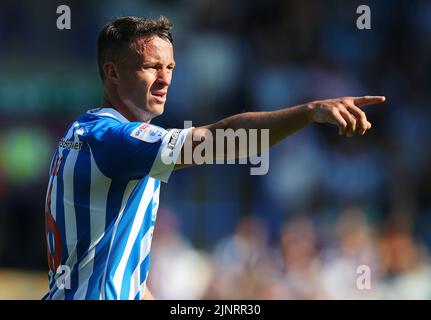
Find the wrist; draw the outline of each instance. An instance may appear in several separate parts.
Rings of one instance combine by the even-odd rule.
[[[310,123],[316,122],[316,103],[312,102],[310,102],[303,105],[303,108],[306,115],[307,121]]]

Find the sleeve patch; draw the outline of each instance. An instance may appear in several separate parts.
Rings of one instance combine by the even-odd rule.
[[[181,131],[180,129],[175,129],[172,134],[167,147],[172,150],[174,149],[176,144],[178,140],[179,135]]]
[[[164,134],[165,130],[156,126],[151,125],[146,123],[143,124],[137,127],[131,132],[130,136],[139,140],[149,143],[154,143],[160,140]]]

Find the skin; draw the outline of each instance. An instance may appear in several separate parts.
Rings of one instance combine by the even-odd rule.
[[[136,49],[135,53],[129,55],[122,64],[116,64],[111,61],[104,63],[103,68],[105,75],[103,105],[114,107],[130,121],[150,122],[153,117],[163,114],[168,88],[171,82],[173,70],[175,65],[173,50],[173,46],[170,42],[156,36],[152,37],[141,37],[135,40],[134,44]]]
[[[172,43],[156,36],[148,36],[136,39],[134,43],[137,51],[122,64],[117,64],[111,61],[104,63],[103,68],[105,75],[103,105],[115,108],[130,121],[149,122],[155,117],[163,113],[169,86],[171,82],[175,63]],[[350,138],[356,134],[363,135],[372,127],[362,107],[381,103],[385,101],[385,96],[363,96],[361,97],[345,97],[323,100],[319,100],[291,107],[287,107],[271,112],[248,112],[234,115],[212,124],[191,129],[193,133],[186,138],[192,139],[191,146],[195,147],[205,140],[205,133],[208,129],[215,136],[215,129],[270,129],[270,147],[311,123],[329,123],[337,126],[339,134]],[[186,167],[191,164],[176,163],[175,169]],[[145,299],[154,299],[147,287]],[[227,156],[226,154],[218,155],[214,149],[213,157]],[[185,158],[183,154],[181,159]]]
[[[152,294],[149,290],[147,286],[146,285],[146,290],[144,291],[144,295],[143,300],[155,300],[154,296]]]

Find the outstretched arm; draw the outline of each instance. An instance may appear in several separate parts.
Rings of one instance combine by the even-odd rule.
[[[340,98],[315,101],[297,106],[285,108],[270,112],[250,112],[238,114],[224,119],[212,124],[192,129],[192,133],[188,137],[191,141],[185,141],[192,145],[192,150],[210,136],[214,139],[217,139],[216,130],[229,128],[234,130],[241,129],[249,130],[250,129],[269,129],[269,145],[270,147],[313,122],[320,123],[329,123],[338,126],[340,135],[351,137],[357,132],[362,135],[371,128],[371,124],[367,119],[365,113],[360,109],[365,106],[381,103],[385,101],[385,97],[381,96],[364,96],[362,97],[344,97]],[[226,158],[231,156],[227,154],[227,149],[221,150],[215,150],[216,141],[213,142],[212,158]],[[191,165],[183,162],[185,149],[183,146],[182,154],[174,169],[182,168]],[[239,157],[244,156],[238,148],[236,148],[234,157]],[[257,148],[257,152],[262,152],[259,148],[261,145],[258,141]]]

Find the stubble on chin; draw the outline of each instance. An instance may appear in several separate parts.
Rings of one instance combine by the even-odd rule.
[[[139,116],[138,114],[139,121],[148,123],[154,118],[163,114],[164,110],[164,106],[154,106],[151,108],[147,108],[150,110],[139,110]]]

